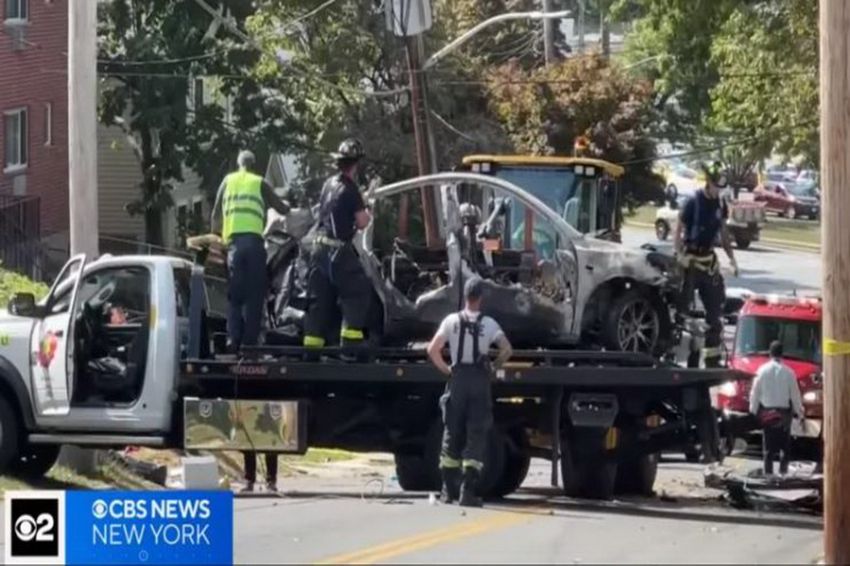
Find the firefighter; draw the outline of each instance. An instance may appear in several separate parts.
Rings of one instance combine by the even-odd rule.
[[[725,299],[725,287],[719,261],[714,249],[719,236],[736,278],[738,274],[738,267],[731,245],[731,241],[726,224],[729,209],[719,195],[727,185],[726,176],[717,163],[705,169],[707,178],[705,187],[687,200],[681,209],[674,235],[674,245],[677,258],[683,269],[683,284],[677,316],[682,318],[689,309],[696,289],[705,308],[705,319],[707,327],[703,352],[704,366],[710,368],[719,367],[722,352],[721,345],[723,328],[722,319],[722,310]]]
[[[491,344],[497,343],[500,351],[494,366],[499,367],[511,356],[512,348],[503,331],[495,320],[482,314],[480,310],[485,283],[479,278],[472,278],[465,284],[464,291],[466,305],[464,310],[451,314],[444,319],[428,347],[428,354],[432,362],[441,372],[450,377],[444,394],[440,400],[444,429],[440,465],[443,481],[442,500],[448,504],[456,500],[463,506],[482,506],[482,500],[477,490],[492,421],[491,378],[492,370],[488,354]],[[442,350],[446,342],[450,344],[451,368],[444,361]]]
[[[338,303],[342,313],[342,326],[340,330],[340,340],[343,347],[348,348],[363,346],[365,338],[364,332],[370,307],[372,291],[371,283],[363,269],[353,242],[355,234],[369,225],[371,218],[355,180],[360,162],[364,155],[361,143],[354,138],[343,141],[334,155],[339,172],[325,182],[320,195],[318,229],[316,234],[308,279],[308,307],[304,324],[303,345],[308,348],[320,348],[324,346]]]
[[[232,352],[238,352],[242,346],[252,346],[258,343],[262,322],[262,315],[267,293],[266,252],[263,237],[267,209],[272,208],[281,214],[286,214],[290,208],[274,192],[270,185],[259,176],[251,171],[255,164],[255,157],[251,151],[240,151],[237,160],[239,169],[225,177],[218,190],[210,223],[217,234],[222,223],[221,236],[227,248],[228,297],[227,329],[228,333],[228,349]]]

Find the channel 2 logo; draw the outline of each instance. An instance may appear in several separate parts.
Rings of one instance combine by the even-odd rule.
[[[64,516],[64,492],[28,492],[7,492],[5,510],[5,559],[7,564],[64,563],[64,526],[61,521]]]

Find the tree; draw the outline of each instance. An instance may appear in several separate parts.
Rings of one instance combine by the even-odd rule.
[[[104,125],[121,127],[135,152],[142,175],[139,198],[127,204],[127,212],[144,216],[146,240],[156,246],[164,243],[163,212],[173,205],[171,194],[174,184],[183,181],[184,167],[192,167],[201,175],[203,187],[212,192],[229,165],[233,164],[237,148],[259,145],[258,154],[268,153],[268,146],[283,143],[288,123],[279,113],[279,108],[265,104],[259,85],[246,76],[258,56],[218,30],[209,15],[193,1],[173,2],[166,0],[107,0],[99,3],[99,71],[101,75],[99,118]],[[221,95],[234,95],[233,116],[229,121],[222,106],[189,103],[188,97],[193,79],[212,75],[224,77],[216,86]],[[250,6],[238,0],[212,1],[237,22],[243,22],[250,13]]]
[[[625,63],[635,65],[632,72],[651,81],[654,92],[654,106],[662,118],[656,126],[656,135],[672,142],[692,142],[702,126],[711,104],[709,93],[719,79],[716,67],[710,55],[714,39],[731,12],[739,4],[739,0],[617,0],[612,8],[612,15],[621,18],[636,18],[633,31],[627,36],[624,57]]]
[[[741,146],[751,162],[757,162],[769,157],[775,152],[788,157],[801,157],[807,165],[818,164],[818,26],[817,3],[804,0],[775,0],[741,5],[735,10],[720,29],[711,49],[711,60],[719,72],[720,79],[710,92],[711,113],[706,122],[707,131],[724,133],[728,143]]]
[[[588,54],[547,68],[525,71],[516,65],[505,65],[490,75],[489,94],[494,112],[503,122],[517,150],[534,154],[549,154],[572,155],[574,140],[579,136],[587,136],[591,143],[590,151],[595,156],[612,162],[626,164],[625,185],[630,195],[641,201],[660,196],[661,185],[651,170],[656,145],[649,135],[653,114],[651,103],[652,88],[647,81],[634,81],[625,71],[598,54]]]

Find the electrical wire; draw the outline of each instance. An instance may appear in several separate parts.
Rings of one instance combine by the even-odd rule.
[[[328,0],[316,8],[298,17],[281,27],[281,30],[284,31],[313,16],[317,14],[317,13],[338,1],[339,0]]]

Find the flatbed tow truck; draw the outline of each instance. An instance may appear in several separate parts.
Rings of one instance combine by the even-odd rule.
[[[266,346],[245,351],[240,358],[220,354],[221,320],[209,313],[203,263],[162,256],[102,257],[90,263],[80,255],[70,260],[45,298],[37,303],[31,294],[14,296],[7,312],[0,311],[0,472],[39,477],[52,466],[62,445],[117,448],[132,445],[200,451],[239,450],[303,453],[309,446],[395,454],[398,482],[404,490],[437,490],[441,427],[438,403],[446,379],[430,364],[421,348],[375,349],[366,363],[341,361],[339,349],[323,349],[321,361],[305,361],[302,348]],[[482,488],[489,497],[506,496],[523,484],[532,456],[552,461],[552,481],[569,496],[609,498],[616,493],[652,493],[659,452],[699,446],[706,462],[720,460],[718,420],[710,401],[709,388],[741,378],[732,370],[683,369],[642,354],[575,350],[518,351],[493,381],[495,424],[491,434]]]

